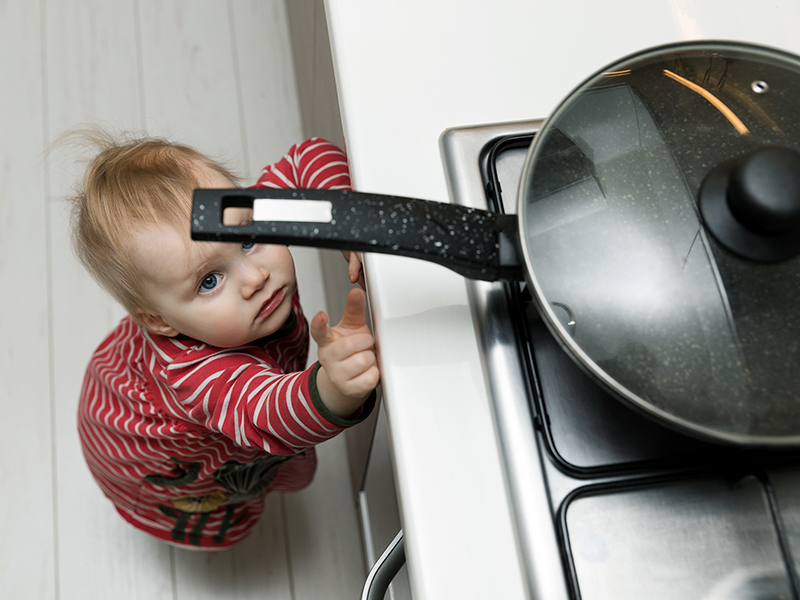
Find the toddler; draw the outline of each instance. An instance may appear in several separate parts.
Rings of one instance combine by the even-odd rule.
[[[259,520],[266,492],[299,490],[311,482],[316,463],[313,447],[364,419],[373,408],[379,376],[372,337],[365,323],[365,298],[360,289],[349,292],[342,322],[331,328],[324,312],[314,316],[309,329],[318,345],[319,361],[306,370],[309,327],[301,311],[291,253],[286,246],[191,241],[189,231],[192,195],[194,188],[235,188],[236,178],[223,166],[188,147],[156,139],[117,141],[98,133],[99,154],[89,165],[82,189],[73,200],[73,236],[79,258],[99,282],[129,313],[94,352],[86,372],[79,405],[79,436],[90,471],[123,518],[136,527],[172,544],[206,550],[228,549],[243,540]],[[329,142],[315,138],[293,147],[279,163],[265,168],[255,187],[350,189],[350,180],[345,155]],[[351,280],[358,280],[358,261],[351,261]]]

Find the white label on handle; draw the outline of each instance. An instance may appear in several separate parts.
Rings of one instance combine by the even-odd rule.
[[[257,199],[253,200],[253,221],[282,222],[329,223],[332,221],[332,203],[328,201],[310,200]]]

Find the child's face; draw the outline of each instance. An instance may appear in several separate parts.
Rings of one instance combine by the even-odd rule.
[[[194,242],[189,239],[189,227],[180,232],[169,224],[145,227],[136,237],[136,250],[145,279],[145,291],[153,308],[153,312],[142,312],[140,316],[146,327],[156,333],[169,336],[182,334],[214,346],[231,347],[243,345],[275,332],[284,324],[291,312],[291,303],[296,284],[293,259],[287,247],[277,245]],[[208,187],[234,187],[228,180],[208,181]]]
[[[275,245],[245,245],[229,243],[193,242],[169,225],[148,227],[137,236],[137,248],[146,282],[146,293],[154,309],[153,313],[142,313],[142,320],[149,330],[162,335],[173,336],[179,333],[217,347],[232,347],[246,344],[277,331],[290,315],[292,298],[296,285],[293,259],[287,247]]]

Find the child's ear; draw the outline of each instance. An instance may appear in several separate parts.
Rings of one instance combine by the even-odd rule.
[[[150,332],[169,337],[174,337],[180,333],[173,327],[164,321],[162,317],[156,314],[142,311],[137,315],[139,320]]]

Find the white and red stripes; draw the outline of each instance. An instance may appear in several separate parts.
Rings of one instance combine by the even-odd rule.
[[[265,167],[260,178],[253,187],[286,188],[304,188],[351,189],[351,181],[346,156],[338,147],[320,138],[312,138],[300,144],[293,146],[285,156],[278,163]]]
[[[126,317],[96,350],[87,369],[79,403],[78,429],[88,467],[104,492],[128,522],[166,541],[211,550],[229,548],[243,539],[256,523],[263,509],[263,493],[250,497],[226,486],[218,475],[233,463],[249,464],[273,454],[292,458],[279,464],[267,491],[293,491],[306,486],[312,478],[316,462],[313,446],[338,434],[345,426],[331,423],[316,407],[308,387],[311,369],[304,370],[308,347],[308,329],[296,293],[292,300],[296,320],[293,330],[281,338],[260,340],[242,348],[219,349],[189,339],[169,338],[147,333]],[[255,187],[270,187],[350,189],[350,180],[346,157],[339,149],[318,137],[292,147],[279,163],[265,168]],[[182,512],[180,498],[216,498],[216,504],[197,512]]]

